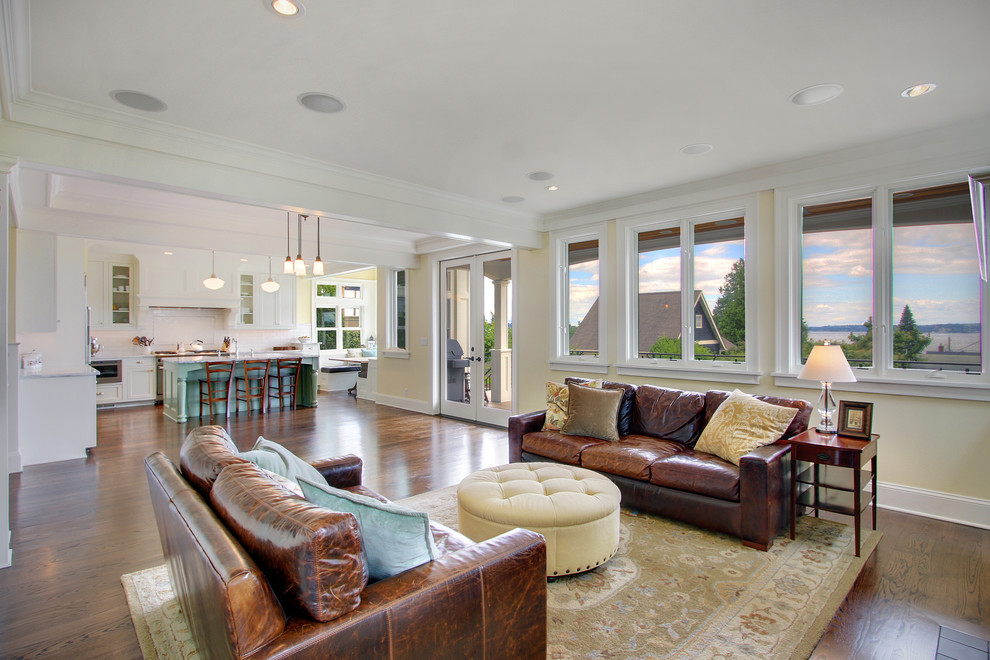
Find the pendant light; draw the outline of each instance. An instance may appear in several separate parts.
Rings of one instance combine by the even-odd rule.
[[[290,255],[290,238],[289,234],[290,228],[290,214],[287,210],[287,254],[283,269],[283,274],[292,274],[294,270],[292,259]]]
[[[280,284],[272,279],[272,259],[269,255],[269,278],[259,286],[263,291],[269,293],[273,293],[279,290]]]
[[[224,286],[224,281],[215,274],[215,251],[212,251],[212,271],[210,277],[203,280],[203,284],[207,289],[218,290]]]
[[[317,222],[317,255],[313,265],[312,272],[314,276],[320,276],[324,275],[324,265],[320,257],[320,218],[318,215]]]
[[[298,246],[298,250],[294,265],[294,271],[297,276],[304,277],[306,274],[306,266],[301,254],[301,227],[303,219],[309,218],[307,215],[297,214],[298,223],[297,232]]]

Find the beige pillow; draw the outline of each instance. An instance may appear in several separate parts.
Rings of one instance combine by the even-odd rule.
[[[567,419],[561,430],[563,434],[588,436],[610,441],[620,440],[617,430],[617,415],[623,392],[622,390],[607,390],[570,383],[568,396],[569,400]]]
[[[568,385],[547,381],[546,386],[546,394],[547,412],[543,430],[560,430],[566,421],[568,414]],[[600,380],[594,380],[583,384],[588,387],[601,388],[604,381]]]
[[[703,431],[694,450],[716,455],[738,466],[743,455],[757,448],[774,442],[781,437],[798,411],[794,408],[773,405],[759,400],[736,389],[720,405]]]

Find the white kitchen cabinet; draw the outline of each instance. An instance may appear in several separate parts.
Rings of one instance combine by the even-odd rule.
[[[136,401],[154,401],[156,394],[156,372],[155,357],[129,358],[123,360],[123,376],[122,380],[123,390],[123,399],[129,402]]]
[[[96,386],[96,402],[97,406],[119,402],[123,399],[123,388],[122,383],[114,383],[112,384],[104,384]]]
[[[135,269],[133,264],[112,262],[100,260],[89,260],[87,264],[87,304],[91,307],[90,323],[91,329],[125,329],[135,327],[136,320],[134,302]]]
[[[238,290],[240,305],[236,320],[236,327],[258,329],[290,329],[296,326],[296,277],[292,275],[272,275],[272,278],[280,284],[280,289],[272,293],[261,290],[261,284],[268,279],[268,274],[238,274]]]

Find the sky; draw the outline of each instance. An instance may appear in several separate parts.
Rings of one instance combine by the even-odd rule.
[[[979,285],[973,224],[894,227],[893,320],[897,322],[905,305],[909,305],[918,324],[959,323],[980,322]],[[872,231],[867,229],[808,234],[804,236],[804,318],[809,326],[861,324],[873,314],[872,277]]]

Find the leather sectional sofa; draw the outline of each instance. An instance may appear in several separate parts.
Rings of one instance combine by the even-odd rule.
[[[180,448],[180,470],[160,451],[145,459],[152,501],[170,579],[202,658],[328,658],[361,660],[411,658],[546,658],[546,546],[542,536],[519,528],[480,544],[431,521],[438,558],[388,578],[369,583],[363,559],[360,529],[353,515],[328,511],[299,498],[259,468],[236,455],[238,450],[221,426],[194,428]],[[361,484],[362,460],[353,455],[313,463],[330,485],[385,500]]]
[[[730,394],[716,389],[703,393],[677,390],[647,385],[636,386],[605,381],[603,388],[623,390],[617,421],[619,440],[615,442],[543,429],[546,410],[511,417],[509,423],[509,461],[555,461],[594,470],[608,476],[622,492],[622,505],[740,537],[744,545],[766,551],[789,518],[789,445],[779,442],[806,430],[813,406],[805,400],[762,396],[755,397],[773,405],[792,407],[798,411],[777,443],[760,447],[744,455],[737,466],[714,455],[694,450],[694,446],[718,407]],[[580,384],[584,379],[567,379]]]

